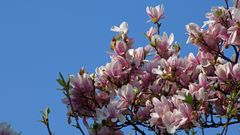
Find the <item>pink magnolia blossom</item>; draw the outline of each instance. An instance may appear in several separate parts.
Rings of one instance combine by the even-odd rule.
[[[128,67],[129,66],[127,62],[124,58],[120,57],[116,56],[118,57],[115,57],[113,58],[111,63],[108,63],[106,66],[106,72],[105,72],[108,76],[112,78],[119,79],[123,77],[123,78],[126,77],[127,73],[129,72]]]
[[[116,91],[116,92],[120,99],[119,104],[120,107],[128,107],[132,103],[135,96],[135,94],[133,86],[129,84],[123,86],[121,86],[123,87],[117,90]]]
[[[227,81],[232,75],[232,64],[230,63],[225,63],[227,64],[219,65],[216,67],[216,71],[215,72],[217,76],[218,76],[221,81]]]
[[[230,44],[240,46],[240,28],[237,26],[233,26],[229,28],[228,31],[230,35],[229,39],[228,40],[228,44]]]
[[[121,114],[121,110],[118,109],[117,106],[116,102],[115,102],[108,104],[106,108],[105,106],[100,109],[98,107],[96,110],[96,118],[98,123],[102,123],[103,120],[111,120],[112,122],[116,122],[118,120],[123,123],[125,122],[125,117]]]
[[[214,7],[210,10],[212,11],[208,13],[206,13],[206,18],[210,19],[209,20],[204,22],[204,26],[209,25],[214,25],[218,23],[223,24],[227,22],[228,24],[230,20],[229,18],[228,20],[229,16],[229,12],[225,7],[219,6],[221,7]]]
[[[155,7],[147,7],[146,10],[147,13],[150,18],[149,22],[150,21],[154,22],[152,23],[157,23],[158,21],[164,17],[164,8],[162,4],[161,6],[159,5]]]
[[[80,91],[85,93],[89,91],[93,91],[94,89],[93,79],[90,77],[91,76],[85,73],[82,74],[78,73],[77,76],[75,76],[71,75],[70,77],[70,81],[73,88]]]
[[[143,48],[141,47],[140,47],[136,49],[129,49],[126,54],[126,60],[137,68],[139,67],[145,56],[145,53]]]
[[[240,63],[238,63],[233,66],[233,72],[232,70],[233,74],[233,77],[238,81],[240,81]]]
[[[158,53],[162,58],[166,58],[170,57],[173,53],[173,51],[171,47],[173,44],[174,38],[174,34],[173,36],[172,32],[168,38],[168,35],[164,32],[162,37],[158,35],[156,35],[152,36],[151,41],[151,45],[152,43],[155,47],[156,45],[156,50]]]
[[[116,46],[115,44],[114,50],[116,53],[116,54],[120,55],[124,55],[126,53],[127,49],[128,49],[127,44],[122,41],[116,41]]]
[[[162,121],[166,128],[168,132],[168,133],[172,134],[176,132],[176,131],[181,125],[185,124],[185,123],[187,120],[179,110],[175,109],[174,108],[173,112],[169,111],[165,113],[164,114],[162,118]]]
[[[169,103],[165,96],[162,96],[161,99],[161,101],[158,99],[154,97],[152,100],[153,105],[154,107],[154,111],[150,114],[151,118],[149,121],[150,121],[150,125],[161,125],[162,121],[161,123],[161,120],[163,116],[166,112],[170,111]]]
[[[182,72],[186,69],[188,65],[187,64],[187,59],[179,58],[175,55],[172,56],[167,59],[168,60],[163,59],[161,60],[161,64],[164,69],[164,73],[168,73],[169,74],[173,73],[177,76],[181,74],[182,74]]]
[[[70,86],[73,87],[69,90],[70,96],[69,94],[70,98],[71,99],[65,98],[63,99],[63,103],[67,104],[68,106],[70,103],[70,99],[72,104],[74,110],[78,112],[80,114],[86,114],[93,115],[93,112],[90,110],[94,110],[96,107],[96,105],[93,100],[86,100],[86,97],[91,98],[95,97],[93,96],[95,95],[91,94],[95,92],[93,80],[91,76],[89,74],[85,73],[78,73],[76,76],[70,75],[70,79],[69,77],[70,82]],[[87,106],[88,110],[83,108]],[[72,113],[72,111],[70,108],[69,112]]]
[[[146,33],[147,38],[150,40],[151,40],[151,37],[155,34],[156,34],[157,31],[154,27],[150,27],[150,28]]]
[[[187,43],[199,44],[200,40],[201,40],[200,37],[202,35],[203,31],[197,24],[193,23],[188,23],[190,24],[186,25],[186,29],[188,33],[189,36],[187,40]]]

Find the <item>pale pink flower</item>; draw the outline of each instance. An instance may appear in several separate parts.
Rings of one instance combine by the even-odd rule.
[[[140,47],[136,49],[129,49],[126,54],[126,60],[137,68],[139,67],[145,56],[144,49],[141,47]]]
[[[170,48],[169,47],[173,44],[174,39],[174,35],[172,32],[168,38],[168,36],[166,32],[163,32],[163,36],[159,36],[159,35],[152,36],[151,41],[152,44],[156,45],[157,49],[159,49],[159,51],[162,51],[158,53],[163,53],[164,51],[168,51],[166,50]]]
[[[204,22],[204,26],[209,25],[215,25],[213,24],[228,22],[229,14],[228,10],[224,7],[214,7],[210,10],[212,11],[208,13],[206,13],[206,18],[210,19],[209,20]]]
[[[228,29],[228,34],[229,32],[230,36],[228,40],[228,44],[230,44],[240,46],[240,28],[237,26],[233,26]]]
[[[228,81],[226,80],[230,79],[232,72],[232,64],[228,62],[228,63],[222,65],[218,65],[216,68],[215,74],[218,76],[221,81]]]
[[[93,110],[96,108],[96,104],[91,100],[86,100],[86,97],[90,98],[89,99],[93,98],[93,94],[91,93],[95,92],[93,79],[92,78],[89,74],[85,73],[78,73],[76,76],[72,75],[69,77],[71,89],[69,89],[71,102],[72,102],[73,108],[75,110],[80,114],[86,114],[93,115],[92,108]],[[69,105],[70,103],[69,99],[68,98],[64,98],[63,101],[65,104]],[[86,105],[88,109],[85,109]]]
[[[200,36],[203,32],[203,31],[197,24],[193,23],[188,23],[190,24],[186,25],[186,29],[188,33],[189,36],[187,40],[187,44],[190,43],[195,44],[199,44],[199,41],[198,40]]]
[[[116,92],[120,99],[119,100],[119,107],[123,107],[122,108],[126,107],[126,108],[132,103],[135,96],[135,94],[133,86],[129,84],[122,86],[121,88],[116,91]]]
[[[150,115],[151,117],[149,121],[150,121],[150,125],[153,126],[153,125],[157,125],[161,124],[161,120],[164,114],[165,113],[169,111],[170,111],[170,107],[169,106],[170,104],[165,96],[161,96],[161,101],[155,97],[152,99],[153,107],[154,105],[154,110]]]
[[[112,57],[112,62],[107,64],[106,67],[106,71],[105,73],[110,77],[114,79],[120,79],[120,78],[122,79],[126,77],[128,72],[130,71],[128,69],[127,71],[128,65],[125,59],[121,57],[114,57],[113,59]],[[125,69],[127,70],[124,70]]]
[[[111,31],[120,33],[121,34],[127,34],[128,32],[128,23],[126,22],[122,22],[119,27],[117,26],[113,26],[111,29]]]
[[[179,76],[180,75],[184,72],[185,72],[185,70],[187,67],[188,66],[187,59],[179,58],[175,55],[172,56],[167,59],[168,60],[162,59],[161,60],[161,65],[164,69],[164,73],[169,73],[169,74],[174,72],[175,74],[175,75]]]
[[[94,87],[93,80],[89,74],[85,73],[84,73],[80,75],[80,74],[79,72],[76,76],[70,75],[70,83],[75,90],[78,90],[82,92],[86,92],[93,91],[94,89]]]
[[[124,55],[128,48],[125,42],[121,41],[116,41],[116,46],[115,44],[114,49],[115,53],[117,53],[119,55]]]
[[[179,110],[175,109],[174,108],[173,112],[169,111],[163,114],[162,121],[167,130],[167,132],[171,134],[175,133],[178,128],[184,124],[185,124],[185,123],[187,120]]]
[[[233,68],[233,74],[234,78],[238,81],[240,81],[240,63],[238,63],[234,65]]]
[[[155,7],[147,7],[146,10],[147,13],[150,18],[150,20],[148,20],[154,22],[152,23],[157,23],[158,21],[164,17],[164,10],[163,3],[161,6],[159,5]]]
[[[207,33],[211,35],[213,39],[214,38],[216,40],[220,39],[219,38],[225,41],[228,39],[229,35],[227,30],[226,27],[225,27],[219,23],[217,23],[213,25],[210,25],[207,31]]]
[[[210,85],[209,84],[207,80],[207,77],[202,73],[200,73],[198,77],[199,83],[200,86],[206,88]]]
[[[122,113],[121,115],[121,109],[120,111],[118,107],[117,109],[117,105],[115,101],[113,101],[113,102],[107,105],[107,107],[105,106],[100,109],[98,107],[96,110],[96,118],[98,123],[102,123],[102,120],[106,120],[109,119],[113,122],[116,122],[118,120],[123,123],[125,122],[125,117],[124,117]]]
[[[236,22],[240,22],[240,9],[236,8],[232,8],[231,11],[232,17]]]
[[[151,37],[157,32],[155,28],[154,27],[150,27],[150,28],[146,33],[147,38],[151,40]]]

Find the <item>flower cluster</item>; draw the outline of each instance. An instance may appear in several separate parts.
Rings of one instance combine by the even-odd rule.
[[[160,22],[164,17],[164,10],[163,5],[154,7],[147,7],[146,11],[153,23],[157,27],[151,27],[145,34],[149,44],[145,47],[133,48],[134,40],[128,36],[128,25],[125,21],[118,26],[114,26],[110,29],[118,34],[111,40],[111,49],[110,62],[102,66],[97,68],[95,73],[89,74],[83,69],[75,76],[71,75],[66,82],[62,77],[58,81],[63,87],[64,93],[66,96],[63,100],[69,109],[69,116],[74,117],[77,121],[79,117],[83,118],[83,123],[87,127],[89,134],[97,134],[101,135],[112,134],[123,134],[121,129],[127,126],[132,126],[134,130],[142,134],[146,134],[139,126],[147,127],[145,129],[158,134],[175,133],[180,130],[184,130],[188,132],[196,127],[200,127],[204,128],[226,126],[240,122],[240,67],[239,60],[240,38],[240,13],[239,2],[233,7],[216,7],[212,8],[211,12],[206,14],[207,21],[203,22],[205,26],[201,27],[194,23],[186,25],[187,32],[189,37],[187,42],[197,46],[199,50],[196,56],[192,53],[185,57],[180,57],[180,45],[175,43],[173,34],[168,35],[164,32],[160,34]],[[229,54],[225,55],[225,50],[233,47],[233,56],[229,59]],[[228,130],[224,127],[223,132]],[[92,124],[89,124],[91,118]]]

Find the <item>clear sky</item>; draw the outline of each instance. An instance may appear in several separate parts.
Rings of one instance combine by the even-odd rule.
[[[135,38],[135,46],[144,46],[148,43],[143,34],[152,25],[145,23],[149,19],[145,12],[146,6],[154,6],[163,3],[165,7],[166,18],[164,19],[161,30],[169,33],[174,32],[176,41],[182,45],[182,56],[186,56],[187,52],[196,51],[196,48],[185,44],[187,37],[185,29],[185,25],[190,22],[195,22],[202,25],[202,21],[206,20],[204,17],[205,13],[213,6],[222,5],[224,4],[223,0],[123,0],[119,1],[115,0],[21,0],[1,0],[0,3],[0,99],[0,122],[5,121],[10,123],[17,131],[21,131],[23,135],[40,135],[47,134],[45,127],[36,121],[42,117],[39,112],[49,106],[52,111],[50,115],[50,121],[52,129],[56,135],[77,135],[79,132],[75,129],[67,125],[66,108],[61,101],[63,94],[56,90],[59,86],[56,82],[59,70],[65,75],[77,73],[81,67],[85,67],[89,72],[94,72],[95,68],[105,64],[109,59],[107,53],[110,41],[114,33],[109,30],[112,25],[118,25],[123,21],[128,21],[130,30],[129,35]],[[231,127],[229,133],[239,133],[237,126]],[[208,133],[215,133],[214,129]]]

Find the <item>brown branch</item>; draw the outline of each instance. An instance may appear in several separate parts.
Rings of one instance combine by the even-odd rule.
[[[53,135],[49,125],[49,121],[47,120],[48,121],[46,125],[49,135]]]
[[[85,135],[85,134],[82,129],[80,125],[78,120],[78,116],[75,114],[77,114],[73,107],[72,101],[70,97],[69,89],[65,89],[66,93],[65,95],[66,95],[68,100],[69,100],[71,112],[73,113],[74,118],[76,122],[76,126],[75,127],[80,130],[80,132],[83,134],[81,135]]]
[[[232,45],[232,46],[234,49],[236,55],[235,60],[234,62],[237,63],[239,58],[239,52],[236,46]]]

